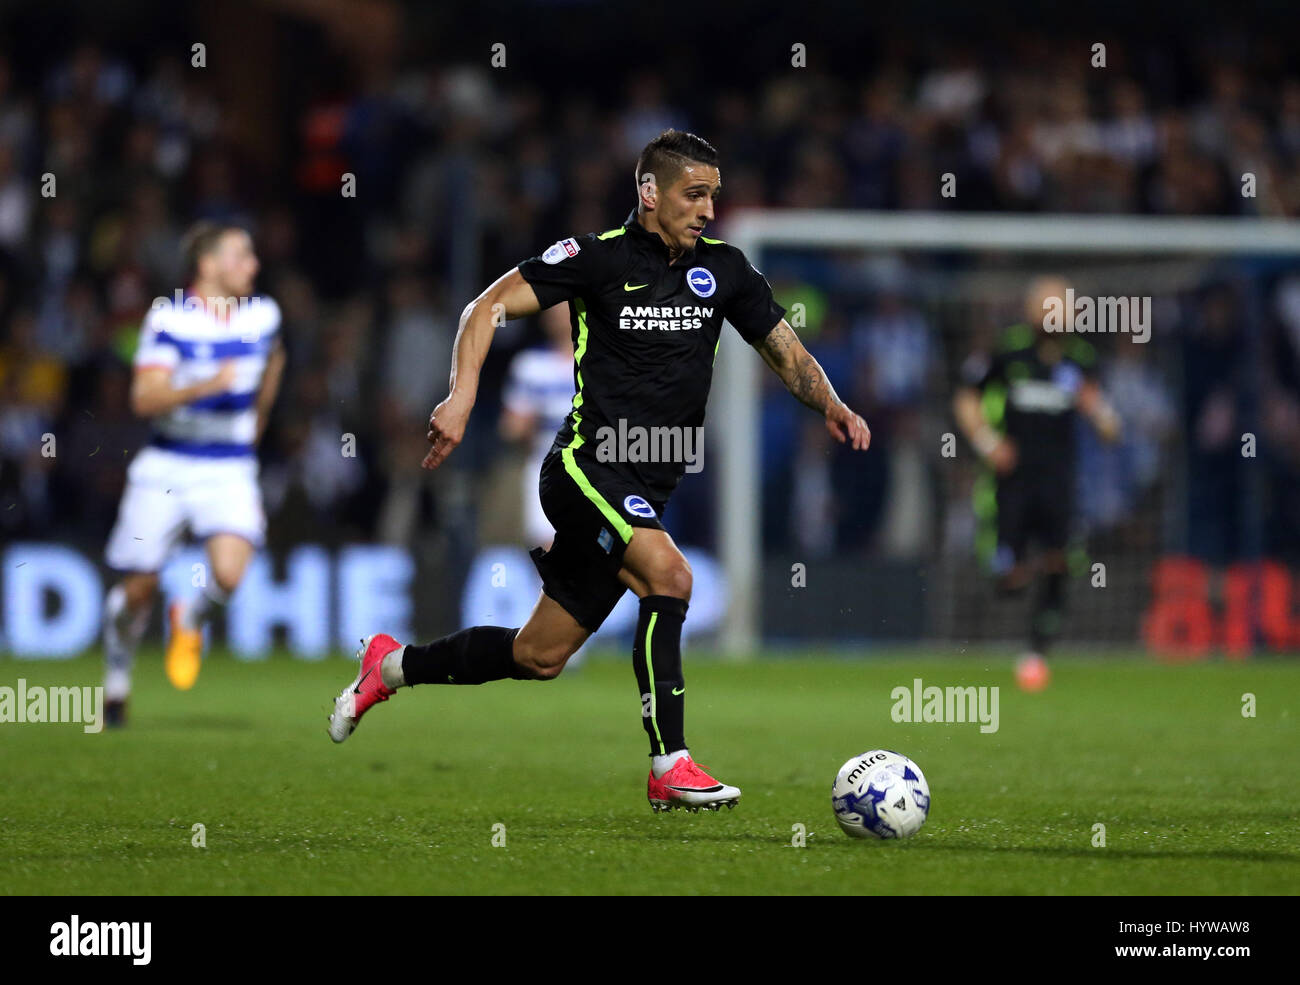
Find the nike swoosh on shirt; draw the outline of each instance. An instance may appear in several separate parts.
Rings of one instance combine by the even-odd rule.
[[[684,687],[680,689],[675,688],[671,690],[674,696],[684,694]]]
[[[629,292],[638,290],[647,286],[647,284],[631,285],[625,282],[623,289]]]

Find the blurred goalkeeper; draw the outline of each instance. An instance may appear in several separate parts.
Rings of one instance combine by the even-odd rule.
[[[1031,283],[1025,298],[1027,322],[1009,327],[995,356],[976,351],[965,362],[953,402],[954,417],[963,434],[992,471],[996,480],[996,550],[991,563],[1001,594],[1016,595],[1035,585],[1030,613],[1029,650],[1017,664],[1017,678],[1023,687],[1033,690],[1045,686],[1047,679],[1045,656],[1059,631],[1063,615],[1068,545],[1071,533],[1076,454],[1074,436],[1076,412],[1084,415],[1106,442],[1118,440],[1121,421],[1103,396],[1095,376],[1095,352],[1079,335],[1048,332],[1043,325],[1048,303],[1062,304],[1069,284],[1059,277],[1042,277]]]
[[[365,711],[403,686],[419,684],[471,685],[504,679],[553,680],[630,587],[641,600],[632,660],[641,698],[628,712],[639,716],[651,744],[647,796],[653,810],[734,807],[742,791],[714,779],[690,756],[684,734],[685,687],[680,643],[692,588],[691,569],[659,519],[687,464],[682,458],[599,453],[611,433],[700,433],[724,319],[758,352],[796,398],[822,416],[833,437],[865,451],[871,437],[865,422],[838,398],[821,368],[787,324],[766,280],[735,247],[703,235],[721,187],[717,151],[696,135],[668,130],[646,145],[636,165],[637,206],[620,227],[561,241],[502,276],[464,309],[454,350],[451,393],[431,414],[425,468],[437,468],[462,440],[476,396],[479,372],[498,323],[568,301],[574,346],[572,406],[540,469],[540,502],[556,533],[549,550],[532,551],[544,588],[532,614],[522,628],[475,626],[425,645],[403,645],[384,633],[362,641],[360,673],[337,699],[328,731],[336,743],[346,740]]]

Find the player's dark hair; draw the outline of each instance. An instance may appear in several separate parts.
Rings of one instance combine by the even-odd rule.
[[[719,152],[704,139],[692,133],[669,129],[663,132],[647,144],[638,158],[635,176],[639,188],[645,174],[653,174],[657,183],[665,187],[671,185],[686,165],[691,162],[714,166],[719,164]]]
[[[223,236],[230,232],[244,232],[243,227],[235,224],[200,220],[188,228],[181,241],[181,246],[188,278],[196,275],[199,260],[216,248]]]

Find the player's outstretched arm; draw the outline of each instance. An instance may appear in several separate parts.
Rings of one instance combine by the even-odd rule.
[[[497,280],[463,310],[453,350],[449,395],[432,412],[426,437],[432,446],[421,464],[426,469],[436,469],[463,439],[469,415],[475,402],[480,372],[497,326],[510,319],[536,314],[541,308],[533,289],[515,268]]]
[[[804,404],[824,415],[828,431],[840,443],[850,441],[854,450],[865,450],[869,447],[871,435],[866,422],[843,403],[835,392],[820,364],[805,348],[790,325],[783,318],[756,347],[764,360],[781,379],[791,393]]]
[[[953,414],[959,429],[967,440],[985,461],[999,476],[1008,474],[1015,468],[1017,452],[1013,443],[993,428],[985,418],[980,390],[973,386],[959,385],[954,393],[952,405]]]
[[[237,375],[234,360],[226,360],[220,366],[216,374],[211,378],[178,388],[171,385],[172,372],[171,368],[156,366],[142,366],[135,370],[130,396],[131,411],[140,417],[149,418],[167,413],[178,407],[205,397],[228,391]]]

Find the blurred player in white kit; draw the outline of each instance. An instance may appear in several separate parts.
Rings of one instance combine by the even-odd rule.
[[[206,545],[208,563],[193,598],[173,602],[168,611],[170,633],[165,664],[169,681],[181,691],[192,687],[200,671],[203,623],[234,593],[254,552],[263,545],[265,526],[255,450],[277,392],[284,362],[279,309],[272,299],[251,294],[259,265],[249,233],[237,226],[200,222],[185,237],[185,253],[192,280],[183,297],[158,300],[144,320],[134,366],[131,402],[133,412],[152,421],[152,437],[132,460],[116,523],[104,552],[108,565],[122,575],[106,597],[104,632],[106,662],[105,705],[108,724],[123,725],[135,651],[148,623],[161,570],[187,530]]]
[[[538,488],[538,476],[547,453],[572,406],[575,392],[573,343],[567,306],[561,303],[539,313],[539,321],[547,340],[547,346],[526,349],[515,355],[510,365],[504,396],[504,409],[500,421],[501,434],[508,442],[531,442],[529,458],[522,476],[523,531],[528,547],[542,546],[549,549],[555,533],[542,508]]]

